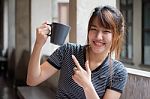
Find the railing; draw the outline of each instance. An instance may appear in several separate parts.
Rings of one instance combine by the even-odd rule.
[[[150,99],[150,93],[149,95],[150,91],[150,72],[143,71],[129,68],[127,68],[129,74],[127,75],[129,75],[127,84],[125,89],[120,99]]]

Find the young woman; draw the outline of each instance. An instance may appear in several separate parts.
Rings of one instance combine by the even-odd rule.
[[[58,85],[58,89],[56,99],[119,99],[127,81],[127,72],[123,64],[119,61],[118,61],[121,50],[121,46],[123,41],[124,31],[124,20],[122,15],[119,10],[113,7],[109,6],[102,6],[100,7],[96,7],[93,12],[88,25],[87,45],[83,46],[78,44],[73,44],[69,43],[65,44],[57,49],[45,62],[40,65],[40,55],[42,48],[45,43],[47,39],[47,34],[49,31],[49,26],[45,22],[41,27],[37,28],[36,32],[37,36],[33,51],[31,56],[28,68],[27,83],[28,85],[33,86],[37,85],[44,81],[50,77],[55,73],[60,70],[60,76]],[[112,53],[115,53],[117,59],[112,59],[111,56]]]

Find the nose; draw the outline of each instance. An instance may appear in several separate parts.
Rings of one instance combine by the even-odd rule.
[[[103,39],[103,35],[102,31],[100,31],[96,33],[96,37],[98,40],[102,40]]]

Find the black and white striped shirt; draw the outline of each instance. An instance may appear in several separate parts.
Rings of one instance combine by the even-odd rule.
[[[72,55],[75,55],[81,66],[85,69],[86,53],[85,46],[83,46],[75,44],[67,43],[57,49],[47,60],[48,62],[56,68],[60,70],[60,76],[58,84],[58,89],[56,97],[56,99],[86,99],[83,89],[74,82],[72,78],[73,73],[73,69],[75,66],[75,65],[72,59]],[[127,81],[127,72],[123,64],[120,62],[116,60],[111,59],[111,66],[110,63],[108,56],[104,61],[99,67],[92,71],[91,78],[95,89],[100,98],[101,98],[104,96],[106,89],[110,89],[122,93],[123,90]]]

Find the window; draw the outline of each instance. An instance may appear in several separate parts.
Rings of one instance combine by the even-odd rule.
[[[143,21],[142,25],[143,23],[142,27],[143,25],[142,30],[142,63],[145,65],[150,65],[150,1],[148,0],[143,0],[143,12],[142,10],[143,14],[143,16],[142,20],[143,18],[142,23]]]
[[[125,42],[123,48],[123,50],[121,54],[121,59],[122,61],[131,63],[132,62],[133,54],[133,0],[120,0],[120,10],[122,13],[125,19],[126,29]]]

